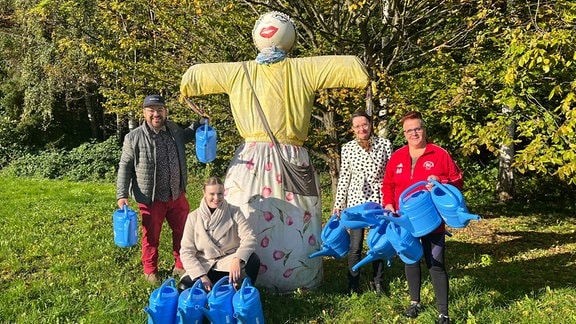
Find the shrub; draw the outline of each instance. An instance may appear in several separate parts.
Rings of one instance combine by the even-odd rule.
[[[54,179],[67,179],[75,181],[114,181],[116,176],[116,171],[121,152],[121,148],[113,136],[107,140],[99,143],[95,142],[86,143],[69,151],[63,150],[48,150],[35,154],[28,153],[21,157],[11,162],[4,170],[8,175],[21,176]]]
[[[83,144],[73,149],[67,154],[70,166],[71,166],[64,177],[74,181],[93,180],[115,181],[118,164],[121,153],[121,149],[115,137],[111,137],[104,142],[98,143],[93,142]]]

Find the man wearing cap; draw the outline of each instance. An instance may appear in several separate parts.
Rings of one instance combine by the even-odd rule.
[[[162,225],[165,218],[172,231],[172,251],[175,261],[172,271],[174,275],[181,275],[185,273],[180,257],[179,251],[185,223],[189,210],[189,205],[185,195],[187,180],[187,169],[185,149],[185,144],[193,140],[195,136],[195,130],[203,123],[202,119],[183,129],[174,122],[167,120],[168,110],[163,97],[159,95],[150,95],[145,97],[143,105],[144,122],[125,136],[118,170],[116,196],[118,207],[122,210],[124,205],[128,205],[129,194],[138,204],[142,218],[142,263],[146,280],[155,284],[161,282],[158,273],[158,252],[159,242]]]

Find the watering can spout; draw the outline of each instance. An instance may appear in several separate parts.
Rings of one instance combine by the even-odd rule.
[[[397,214],[401,217],[395,217],[387,215],[380,216],[382,220],[383,219],[393,223],[397,225],[401,226],[410,232],[414,232],[414,229],[410,220],[407,216],[403,215],[400,213]]]
[[[180,308],[178,308],[178,311],[177,309],[179,316],[180,319],[185,319],[187,314],[186,313],[184,309]]]
[[[147,314],[148,312],[149,318],[150,318],[152,323],[155,323],[156,322],[155,317],[156,313],[151,309],[149,307],[145,307],[144,310]]]
[[[458,213],[458,217],[462,223],[464,223],[470,220],[480,220],[481,218],[480,216],[475,214],[471,214],[461,210],[459,210]]]
[[[217,323],[219,319],[218,318],[215,313],[217,311],[213,310],[209,310],[206,308],[196,304],[195,309],[200,311],[211,323]]]
[[[315,257],[322,256],[335,256],[336,254],[332,249],[325,247],[323,250],[319,251],[316,252],[310,255],[309,256],[310,259]]]
[[[376,254],[369,254],[361,260],[352,267],[352,271],[356,271],[361,267],[365,265],[378,259],[375,255]]]

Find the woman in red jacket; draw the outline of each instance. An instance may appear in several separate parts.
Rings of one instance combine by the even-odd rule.
[[[385,175],[382,188],[384,208],[395,212],[398,208],[397,203],[402,192],[414,183],[433,179],[443,183],[448,183],[461,189],[463,185],[462,172],[447,151],[436,145],[426,142],[426,131],[420,112],[411,111],[405,114],[400,121],[402,125],[407,144],[393,153],[386,167]],[[430,233],[420,238],[424,249],[424,258],[430,274],[437,301],[437,306],[440,313],[438,323],[449,323],[448,310],[448,277],[444,263],[445,247],[445,228],[443,222],[439,227]],[[406,264],[405,269],[411,301],[409,308],[403,313],[406,317],[416,318],[422,310],[420,302],[421,274],[420,261],[410,265]],[[430,190],[433,185],[429,183],[425,186]]]

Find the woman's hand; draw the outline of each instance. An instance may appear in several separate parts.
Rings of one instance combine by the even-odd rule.
[[[336,218],[340,219],[338,218],[340,218],[340,213],[341,213],[340,209],[336,208],[334,208],[332,212],[332,215],[336,214]]]
[[[209,279],[207,275],[203,275],[200,279],[202,281],[202,285],[204,289],[206,292],[210,292],[212,288],[212,283],[210,279]]]
[[[384,209],[390,211],[391,213],[395,213],[396,211],[393,205],[392,204],[388,204],[384,206]]]
[[[229,283],[234,283],[235,285],[240,278],[241,270],[241,260],[236,257],[232,259],[230,267],[229,276]]]
[[[434,184],[429,181],[434,180],[439,182],[439,177],[438,177],[434,175],[430,175],[427,179],[428,183],[426,185],[427,190],[430,191],[431,191],[434,185]]]

